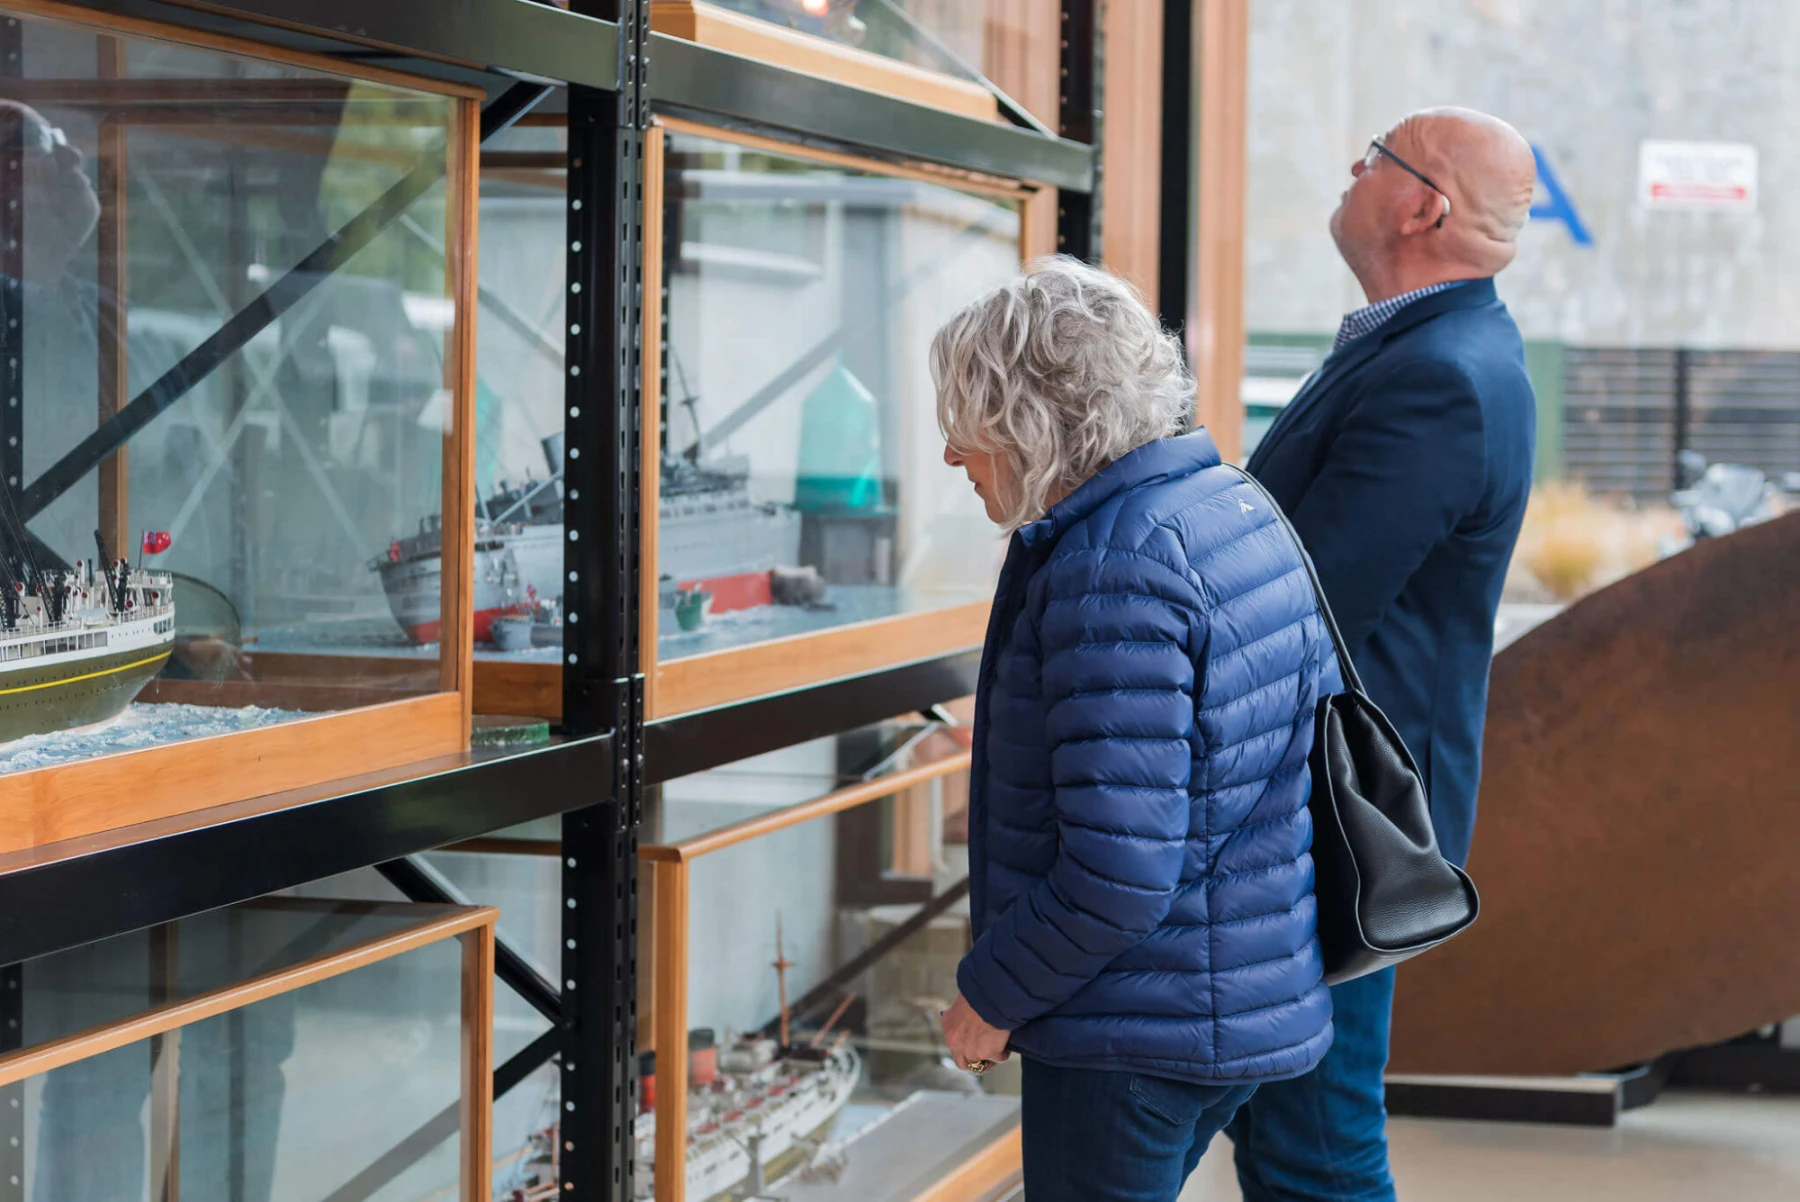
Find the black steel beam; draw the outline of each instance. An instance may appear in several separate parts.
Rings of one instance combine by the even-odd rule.
[[[555,985],[541,974],[510,942],[497,936],[495,975],[552,1024],[562,1022],[562,999]],[[376,869],[409,900],[457,905],[475,904],[434,868],[417,857],[406,857],[377,864]]]
[[[425,154],[414,168],[224,324],[51,466],[17,496],[20,518],[26,522],[44,510],[169,407],[175,404],[338,269],[344,266],[445,176],[445,151],[441,148]],[[517,83],[483,111],[482,139],[513,124],[551,90],[546,85]]]
[[[611,23],[524,0],[437,0],[433,3],[400,3],[383,0],[75,0],[81,6],[101,12],[162,22],[345,59],[347,72],[359,61],[464,81],[493,71],[611,90],[617,82],[617,31]]]
[[[0,1088],[0,1198],[7,1202],[22,1202],[25,1196],[23,1185],[26,1175],[25,1081],[20,1081]],[[16,963],[0,968],[0,1054],[16,1051],[23,1047],[23,966]]]
[[[930,108],[658,34],[651,37],[654,66],[650,92],[656,110],[721,125],[769,133],[805,144],[902,161],[923,161],[1086,193],[1093,185],[1094,161],[1087,146],[1027,130]]]
[[[295,804],[188,828],[173,822],[136,828],[134,841],[106,846],[89,839],[62,856],[55,847],[0,856],[0,964],[21,961],[444,845],[531,820],[549,817],[603,798],[612,774],[612,739],[601,736],[524,751],[444,757],[443,768],[383,784],[355,782],[296,793]]]
[[[1609,1127],[1616,1125],[1623,1106],[1624,1085],[1619,1078],[1598,1076],[1554,1079],[1522,1078],[1510,1082],[1496,1077],[1390,1077],[1386,1083],[1386,1103],[1389,1114],[1411,1117]]]
[[[1101,162],[1104,51],[1098,0],[1062,0],[1060,7],[1061,49],[1059,101],[1059,135],[1081,145],[1089,163],[1091,186],[1080,192],[1065,190],[1058,194],[1058,251],[1097,263],[1101,257],[1102,193]]]
[[[1157,307],[1162,326],[1179,335],[1184,331],[1191,304],[1194,254],[1192,226],[1195,211],[1193,191],[1195,161],[1193,140],[1194,0],[1164,0],[1162,57],[1158,269]]]
[[[564,1019],[560,1034],[560,1198],[575,1202],[627,1202],[634,1196],[636,859],[641,783],[642,678],[637,650],[641,343],[641,230],[645,200],[644,143],[650,115],[647,83],[648,0],[575,0],[574,8],[617,23],[619,88],[612,92],[569,88],[566,257],[565,494],[563,724],[570,731],[612,730],[616,749],[607,803],[565,814],[562,826],[562,990]]]
[[[850,677],[751,701],[648,723],[644,735],[645,782],[653,784],[919,710],[974,693],[979,664],[979,651],[967,651]]]
[[[1800,1049],[1782,1046],[1778,1037],[1751,1036],[1716,1045],[1685,1050],[1668,1057],[1668,1084],[1698,1089],[1785,1094],[1800,1094]]]

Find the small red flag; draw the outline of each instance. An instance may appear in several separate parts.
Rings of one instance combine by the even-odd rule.
[[[142,538],[142,549],[144,554],[153,555],[164,552],[171,546],[172,540],[170,533],[162,531],[144,531]]]

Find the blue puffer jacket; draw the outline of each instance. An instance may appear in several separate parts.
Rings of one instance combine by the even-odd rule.
[[[1261,495],[1228,467],[1204,430],[1143,446],[1107,468],[1014,537],[1002,572],[984,651],[976,710],[970,822],[971,902],[976,943],[957,973],[962,995],[987,1022],[1011,1031],[1012,1050],[1057,1065],[1144,1072],[1202,1082],[1258,1082],[1299,1075],[1316,1065],[1331,1042],[1331,1012],[1315,932],[1308,766],[1316,699],[1342,686],[1299,552]]]

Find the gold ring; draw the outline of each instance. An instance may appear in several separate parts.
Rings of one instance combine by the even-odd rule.
[[[983,1058],[970,1061],[967,1067],[970,1072],[976,1075],[982,1075],[994,1067],[995,1061]]]

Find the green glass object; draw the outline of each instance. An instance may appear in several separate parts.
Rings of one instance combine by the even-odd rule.
[[[803,512],[879,509],[882,502],[879,414],[874,396],[840,361],[803,401],[802,408],[795,505]]]

